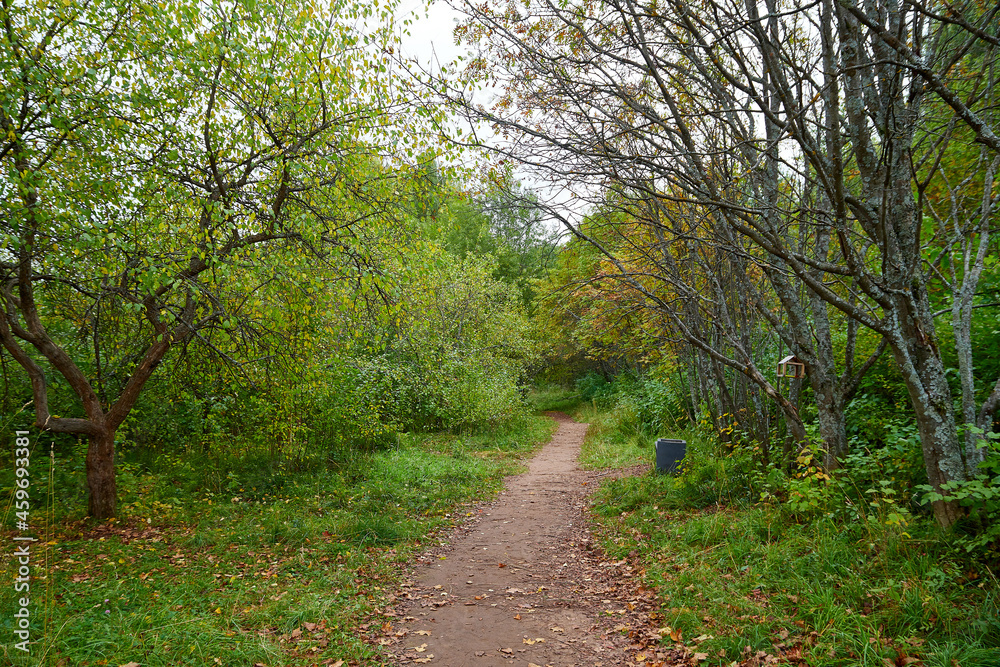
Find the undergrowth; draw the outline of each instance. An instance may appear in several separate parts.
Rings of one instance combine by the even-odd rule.
[[[268,461],[262,453],[258,458],[197,451],[123,456],[119,478],[122,518],[98,525],[89,524],[73,499],[82,471],[73,468],[79,456],[56,460],[51,495],[42,494],[50,471],[47,451],[33,452],[33,529],[44,540],[32,546],[31,653],[26,656],[12,646],[16,594],[10,584],[0,590],[0,634],[0,663],[16,665],[119,665],[137,662],[145,667],[185,665],[309,665],[356,661],[379,665],[379,658],[362,639],[366,623],[389,599],[403,571],[400,565],[435,541],[435,533],[456,524],[469,511],[466,504],[499,491],[504,476],[516,470],[520,458],[548,440],[555,425],[546,418],[525,418],[500,430],[474,435],[403,435],[379,451],[317,453],[308,460]],[[8,583],[16,576],[17,563],[6,548],[3,558]]]
[[[1000,588],[988,556],[971,557],[962,530],[943,533],[921,507],[912,480],[902,481],[907,443],[873,452],[857,447],[848,470],[827,480],[804,460],[794,475],[760,463],[750,446],[724,445],[703,431],[653,432],[636,421],[628,409],[610,409],[594,403],[580,407],[577,418],[591,423],[581,459],[592,468],[653,462],[654,437],[676,437],[688,441],[684,471],[676,477],[651,473],[606,482],[592,500],[604,550],[614,558],[634,557],[660,599],[665,643],[684,642],[709,665],[764,664],[768,659],[802,665],[989,667],[1000,665]]]

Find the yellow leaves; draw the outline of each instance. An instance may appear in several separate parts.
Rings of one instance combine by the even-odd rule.
[[[659,628],[656,632],[662,637],[666,637],[669,636],[672,641],[677,642],[682,641],[682,629],[674,629],[669,626]]]

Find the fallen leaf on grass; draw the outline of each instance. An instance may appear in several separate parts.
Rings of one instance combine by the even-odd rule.
[[[122,667],[140,667],[140,663],[134,662],[130,662],[119,666]]]
[[[698,661],[699,662],[704,661],[708,659],[708,654],[706,653],[695,653],[693,656],[694,660]]]

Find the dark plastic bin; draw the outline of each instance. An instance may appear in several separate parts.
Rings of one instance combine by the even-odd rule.
[[[661,473],[672,473],[677,471],[686,454],[686,441],[673,439],[658,439],[655,444],[656,462],[656,470]]]

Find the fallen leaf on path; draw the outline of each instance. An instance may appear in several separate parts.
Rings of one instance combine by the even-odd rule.
[[[514,617],[515,620],[521,620],[521,616],[520,614],[516,614]]]
[[[499,569],[500,568],[502,568],[506,567],[506,564],[501,562],[501,563],[498,564]]]
[[[561,627],[555,626],[550,628],[550,631],[555,632],[564,632],[564,629]]]
[[[511,654],[513,653],[513,649],[511,648],[500,648],[499,651],[506,654]]]
[[[417,630],[415,634],[419,635],[430,636],[432,632],[425,630]]]

